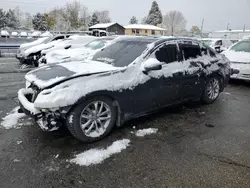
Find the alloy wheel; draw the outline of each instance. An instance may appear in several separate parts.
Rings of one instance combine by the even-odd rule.
[[[105,102],[101,101],[95,101],[93,102],[92,102],[85,107],[81,113],[80,120],[80,125],[81,129],[84,133],[86,136],[96,138],[94,137],[98,137],[104,134],[111,120],[112,113],[111,112],[111,108]]]
[[[211,100],[215,100],[219,95],[220,89],[220,84],[218,79],[214,78],[213,78],[209,81],[207,91],[208,98]]]

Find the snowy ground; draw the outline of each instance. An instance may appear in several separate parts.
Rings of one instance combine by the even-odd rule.
[[[12,115],[7,117],[4,124],[11,122],[11,127],[0,127],[0,188],[33,187],[39,188],[46,187],[74,187],[113,188],[122,187],[126,188],[155,187],[242,187],[248,188],[250,184],[250,149],[249,145],[250,131],[250,113],[249,109],[250,101],[250,84],[242,82],[235,82],[230,85],[215,104],[206,106],[196,105],[166,109],[156,114],[135,120],[116,130],[108,137],[98,142],[90,144],[84,144],[76,140],[65,129],[51,133],[43,132],[27,117]],[[25,85],[23,77],[25,73],[18,71],[19,64],[15,59],[5,58],[0,58],[0,121],[17,106],[15,99],[17,90]],[[17,129],[14,120],[19,119]]]

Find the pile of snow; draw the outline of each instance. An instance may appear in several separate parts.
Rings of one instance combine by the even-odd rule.
[[[33,37],[39,37],[41,34],[41,32],[39,31],[35,31],[30,35]]]
[[[6,117],[2,118],[4,120],[1,122],[1,126],[5,128],[6,129],[16,128],[18,127],[18,123],[19,119],[23,118],[24,116],[25,118],[25,114],[21,113],[18,113],[18,111],[19,107],[17,107],[13,109]]]
[[[44,33],[39,36],[41,37],[52,37],[54,35],[52,34],[48,31],[44,32]]]
[[[34,41],[29,43],[25,43],[20,45],[20,48],[25,48],[37,45],[42,43],[48,39],[48,37],[42,37],[44,38],[40,38]]]
[[[11,36],[18,36],[18,33],[17,32],[13,32],[12,31]]]
[[[1,32],[1,36],[9,36],[9,32],[5,30],[2,30]]]
[[[75,158],[70,160],[70,163],[74,163],[77,164],[81,166],[88,166],[98,164],[100,163],[111,156],[111,155],[119,153],[123,150],[127,148],[129,146],[130,140],[126,139],[122,139],[124,140],[120,140],[113,142],[114,143],[105,149],[91,149],[80,154],[76,155],[76,157]]]
[[[143,129],[136,131],[135,135],[139,137],[144,137],[144,136],[153,134],[157,133],[158,129],[154,128],[149,128],[147,129]]]

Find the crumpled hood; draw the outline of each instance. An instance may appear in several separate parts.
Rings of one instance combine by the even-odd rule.
[[[250,53],[244,52],[236,52],[231,50],[227,50],[222,53],[223,54],[232,62],[239,62],[246,63],[250,63]]]
[[[72,62],[60,64],[54,64],[42,67],[34,70],[28,73],[27,73],[25,77],[28,82],[33,83],[36,85],[41,89],[48,87],[57,83],[60,82],[76,77],[81,76],[85,76],[94,74],[99,73],[109,72],[111,71],[123,69],[124,68],[117,67],[104,63],[96,61],[90,61],[86,62]]]

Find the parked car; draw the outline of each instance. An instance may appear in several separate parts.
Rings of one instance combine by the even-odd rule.
[[[24,112],[34,118],[44,130],[53,130],[59,126],[66,125],[71,133],[80,140],[86,142],[92,142],[100,139],[108,135],[115,126],[120,126],[128,120],[152,113],[157,109],[191,100],[200,100],[207,104],[213,103],[219,96],[226,86],[230,77],[230,65],[227,59],[209,47],[205,46],[201,48],[200,42],[195,40],[184,38],[161,38],[161,39],[145,37],[120,37],[116,42],[109,45],[102,50],[96,53],[91,61],[70,63],[56,64],[39,68],[30,72],[25,76],[27,83],[27,88],[19,89],[18,96],[21,108]]]
[[[250,81],[250,39],[246,39],[248,40],[242,40],[235,44],[227,50],[222,53],[229,59],[231,63],[231,67],[235,69],[239,70],[239,74],[235,74],[231,76],[231,79],[238,79],[243,80]]]
[[[86,59],[87,58],[91,59],[94,55],[97,52],[103,48],[111,43],[116,37],[112,36],[108,37],[102,37],[94,40],[89,43],[84,45],[81,47],[78,45],[72,45],[72,47],[67,49],[58,50],[52,51],[46,54],[40,61],[45,64],[57,63],[61,63],[73,61],[82,61]]]
[[[24,68],[27,66],[36,64],[41,55],[41,51],[47,48],[47,47],[51,47],[49,43],[53,42],[52,45],[55,43],[56,43],[56,41],[65,39],[69,37],[71,35],[65,34],[67,35],[61,34],[60,34],[53,37],[44,37],[30,43],[22,44],[20,47],[20,48],[17,53],[16,58],[19,59],[21,65],[22,64],[24,65],[20,68]]]
[[[234,44],[231,40],[227,39],[214,39],[208,38],[204,38],[203,37],[202,42],[214,49],[219,53],[222,53],[220,52],[224,51]]]
[[[43,60],[45,55],[51,52],[59,51],[57,50],[61,51],[69,49],[73,49],[82,47],[96,39],[98,37],[90,36],[85,36],[73,35],[59,43],[55,45],[51,48],[46,49],[41,51],[42,57]]]
[[[1,37],[9,38],[10,36],[9,32],[6,30],[1,30]]]

